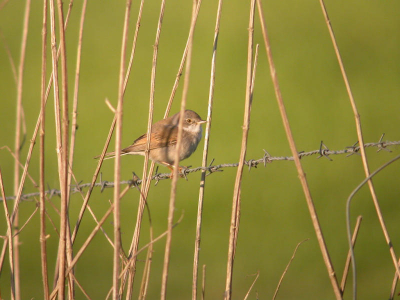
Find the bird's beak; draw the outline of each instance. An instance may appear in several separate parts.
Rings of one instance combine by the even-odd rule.
[[[205,120],[201,120],[196,123],[200,124],[207,123],[207,121]]]

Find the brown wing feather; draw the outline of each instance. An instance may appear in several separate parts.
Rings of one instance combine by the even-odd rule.
[[[177,126],[156,126],[159,124],[154,124],[156,128],[153,128],[151,135],[150,150],[166,147],[166,146],[176,144],[177,140],[176,141],[177,133]],[[145,151],[147,143],[147,133],[134,140],[133,144],[122,150],[122,153],[137,152]]]

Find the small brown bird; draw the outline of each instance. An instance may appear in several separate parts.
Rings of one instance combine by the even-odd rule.
[[[150,149],[149,158],[155,162],[166,166],[172,170],[175,161],[177,140],[178,136],[178,129],[180,113],[179,112],[169,118],[163,119],[153,124],[150,136]],[[207,122],[200,117],[197,113],[191,110],[186,110],[184,114],[182,141],[179,156],[179,161],[186,159],[195,151],[202,137],[202,124]],[[133,144],[121,150],[121,155],[143,155],[144,157],[147,143],[147,133],[134,140]],[[106,153],[106,159],[115,157],[115,152]],[[100,156],[94,157],[99,158]]]

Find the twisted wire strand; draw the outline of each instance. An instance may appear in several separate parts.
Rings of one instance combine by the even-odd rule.
[[[356,154],[360,151],[360,146],[357,146],[357,143],[342,150],[330,150],[321,140],[320,149],[306,152],[303,151],[298,153],[300,158],[315,155],[319,155],[317,159],[324,157],[331,160],[330,155],[338,155],[347,154],[347,157]],[[228,163],[216,165],[212,165],[214,161],[214,158],[208,167],[184,168],[182,166],[181,175],[187,179],[187,174],[188,174],[204,170],[208,172],[207,176],[208,176],[216,172],[222,172],[224,168],[238,167],[239,163]],[[252,159],[245,161],[245,165],[249,166],[249,170],[254,167],[255,169],[259,164],[263,164],[265,168],[267,163],[271,163],[274,161],[292,161],[294,160],[292,156],[272,156],[264,149],[264,156],[258,159]],[[391,152],[387,147],[396,145],[400,145],[400,141],[382,141],[383,135],[377,143],[368,143],[364,144],[364,148],[378,147],[377,152],[384,150]],[[127,184],[134,187],[140,185],[143,181],[133,172],[133,178],[129,180],[125,180],[120,182],[121,185]],[[159,181],[172,178],[170,173],[157,173],[157,170],[156,173],[152,178],[155,182],[156,186]],[[95,184],[95,187],[100,187],[102,192],[106,188],[114,188],[114,182],[103,181],[100,177],[100,182]],[[90,183],[79,184],[77,185],[71,185],[70,193],[76,193],[82,191],[82,189],[90,186]],[[49,189],[45,193],[48,197],[59,196],[61,195],[61,191],[57,189]],[[40,192],[34,192],[21,195],[21,200],[27,200],[31,198],[40,196]],[[10,196],[5,198],[8,200],[14,200],[16,196]],[[1,197],[0,201],[4,201]]]

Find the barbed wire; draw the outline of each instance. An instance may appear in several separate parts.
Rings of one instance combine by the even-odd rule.
[[[330,155],[338,155],[347,154],[346,157],[356,154],[359,154],[360,146],[357,146],[358,142],[341,150],[331,150],[321,141],[319,149],[306,152],[302,151],[298,153],[300,159],[307,156],[318,155],[317,159],[324,157],[332,161]],[[204,170],[207,172],[206,177],[214,173],[224,171],[220,169],[226,168],[237,167],[239,163],[212,165],[215,159],[213,159],[208,167],[202,168],[204,167],[188,168],[182,167],[180,175],[187,179],[188,174]],[[264,154],[262,158],[258,159],[251,159],[244,162],[249,167],[249,171],[252,167],[256,168],[260,164],[266,165],[275,161],[292,161],[294,160],[293,156],[281,156],[273,157],[264,149]],[[400,145],[400,141],[382,141],[384,134],[383,134],[377,143],[368,143],[364,144],[364,148],[376,147],[378,148],[377,152],[384,150],[391,152],[387,147],[395,145]],[[155,185],[157,185],[159,181],[171,178],[171,173],[158,173],[158,169],[157,167],[155,175],[150,179],[155,181]],[[133,178],[130,180],[125,180],[120,182],[121,185],[127,184],[134,187],[141,184],[142,180],[133,172]],[[101,192],[106,188],[114,188],[114,182],[104,181],[102,179],[102,175],[100,175],[100,182],[95,184],[95,187],[101,187]],[[84,188],[90,187],[91,183],[78,184],[71,186],[70,193],[73,194],[79,192]],[[61,196],[61,191],[57,189],[49,189],[45,193],[48,197]],[[21,200],[27,200],[27,199],[40,196],[40,192],[34,192],[21,195]],[[5,198],[8,200],[14,200],[16,196],[10,196]],[[0,198],[0,202],[4,199]]]

